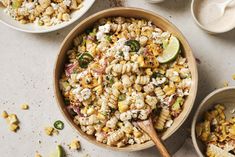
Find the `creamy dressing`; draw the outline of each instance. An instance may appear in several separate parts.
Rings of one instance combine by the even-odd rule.
[[[216,4],[226,2],[226,0],[198,0],[198,6],[197,6],[195,11],[198,22],[202,24],[203,26],[209,30],[214,32],[218,32],[228,30],[234,27],[235,27],[235,1],[231,2],[226,8],[224,14],[220,11],[220,8],[216,6]]]

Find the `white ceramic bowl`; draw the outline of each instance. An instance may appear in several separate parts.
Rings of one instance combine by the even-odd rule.
[[[88,11],[88,9],[92,6],[95,1],[96,0],[84,0],[83,5],[80,9],[75,11],[71,14],[71,18],[68,22],[64,22],[60,24],[53,26],[38,26],[35,24],[22,24],[19,22],[15,20],[3,11],[6,8],[0,7],[0,22],[1,22],[14,29],[25,32],[30,33],[45,33],[55,31],[63,28],[71,24],[77,20]]]
[[[225,105],[225,112],[226,118],[230,118],[234,116],[235,116],[235,114],[231,113],[231,112],[235,107],[235,87],[226,87],[224,88],[223,88],[216,90],[210,94],[202,101],[197,110],[193,120],[191,132],[193,143],[194,146],[197,152],[200,157],[204,157],[205,155],[204,153],[206,149],[206,147],[196,136],[195,127],[196,129],[196,124],[201,121],[204,116],[205,112],[212,108],[213,108],[214,105],[220,103]]]
[[[234,25],[227,25],[224,29],[218,30],[214,31],[216,30],[212,30],[206,27],[199,22],[197,16],[198,11],[199,13],[198,8],[202,0],[192,0],[191,5],[191,13],[193,17],[193,18],[196,23],[200,28],[208,33],[212,34],[216,34],[223,33],[227,32],[235,28],[235,23],[234,21]],[[232,18],[231,20],[233,20]]]

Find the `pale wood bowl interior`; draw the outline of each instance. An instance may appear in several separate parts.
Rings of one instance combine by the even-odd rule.
[[[171,23],[164,18],[158,15],[148,11],[140,9],[134,8],[125,8],[122,7],[118,8],[114,8],[102,11],[91,16],[87,18],[77,25],[68,35],[64,40],[61,46],[57,59],[55,66],[54,75],[54,86],[56,98],[58,102],[59,107],[65,117],[72,126],[72,127],[76,129],[81,136],[85,138],[92,143],[102,147],[114,150],[125,151],[133,151],[142,150],[150,147],[154,145],[152,141],[147,142],[143,144],[137,144],[121,148],[113,147],[97,142],[93,136],[89,136],[80,130],[79,126],[74,124],[72,118],[67,111],[65,107],[62,95],[59,88],[59,80],[64,68],[64,66],[66,59],[66,51],[72,46],[73,40],[76,36],[80,34],[88,28],[93,26],[93,24],[101,18],[107,17],[118,16],[129,17],[142,18],[150,20],[157,26],[163,30],[168,31],[175,35],[179,39],[181,43],[182,54],[186,57],[189,63],[189,67],[191,71],[192,77],[192,83],[189,95],[186,100],[184,104],[184,108],[182,112],[175,120],[173,124],[167,131],[162,134],[162,140],[165,140],[173,134],[182,124],[187,118],[193,106],[197,91],[198,79],[198,75],[196,63],[191,49],[188,43],[185,38],[177,28]]]

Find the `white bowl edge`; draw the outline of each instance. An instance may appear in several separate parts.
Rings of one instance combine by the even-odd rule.
[[[195,22],[199,27],[200,28],[210,34],[218,34],[227,32],[232,30],[235,28],[235,24],[234,22],[234,26],[230,28],[224,30],[218,31],[213,31],[207,28],[200,23],[196,17],[194,12],[194,8],[195,2],[197,0],[192,0],[191,5],[191,13],[193,18]]]
[[[225,87],[215,90],[206,96],[202,101],[198,107],[196,112],[193,118],[191,129],[191,135],[193,144],[195,149],[197,153],[200,157],[204,157],[204,156],[198,146],[197,141],[195,130],[196,125],[198,117],[199,114],[202,107],[205,103],[207,101],[214,95],[223,91],[227,90],[231,90],[231,89],[235,90],[235,86],[230,86],[232,87]]]
[[[71,15],[72,18],[67,22],[64,22],[60,24],[53,26],[46,27],[38,26],[35,24],[21,24],[8,15],[9,14],[4,13],[4,9],[6,8],[0,8],[0,22],[16,30],[28,33],[46,33],[55,31],[66,27],[70,25],[76,21],[80,18],[91,8],[95,1],[96,0],[84,0],[83,5],[79,10],[74,11]]]

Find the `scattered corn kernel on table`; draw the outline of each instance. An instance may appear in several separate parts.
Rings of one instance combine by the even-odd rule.
[[[89,156],[94,157],[111,156],[124,157],[122,156],[135,157],[142,157],[140,156],[152,157],[156,156],[157,151],[153,148],[138,152],[115,152],[97,147],[89,143],[83,139],[68,125],[57,107],[53,90],[53,72],[55,60],[59,49],[60,44],[64,38],[68,33],[76,24],[59,31],[47,34],[28,34],[19,32],[0,24],[0,64],[1,87],[0,92],[0,111],[6,110],[10,113],[16,113],[20,121],[20,128],[18,132],[14,133],[10,131],[4,119],[0,118],[0,157],[14,157],[16,154],[20,157],[33,157],[37,151],[44,157],[57,147],[56,145],[61,144],[65,149],[67,156]],[[142,0],[132,1],[134,0],[126,0],[124,6],[140,7],[153,11],[163,16],[175,24],[182,32],[188,40],[198,61],[199,76],[199,86],[198,95],[194,106],[194,110],[203,98],[210,92],[216,88],[219,88],[227,84],[230,86],[235,84],[232,75],[235,74],[235,64],[234,60],[235,56],[235,30],[224,34],[216,35],[211,35],[207,34],[198,28],[191,17],[190,8],[190,1],[180,0],[169,0],[160,4],[150,4]],[[191,143],[189,131],[185,128],[190,127],[190,120],[194,114],[191,114],[182,131],[178,133],[183,139],[187,138],[185,143],[175,140],[173,145],[180,147],[181,143],[184,145],[173,155],[176,157],[186,156],[193,157],[197,156]],[[51,125],[59,119],[65,122],[65,129],[58,134],[52,137],[45,135],[44,128]],[[84,18],[96,12],[110,7],[110,0],[97,0],[95,4],[83,18]],[[82,149],[79,151],[70,150],[68,144],[75,139],[81,140]],[[21,110],[21,104],[26,103],[30,106],[28,110]]]

